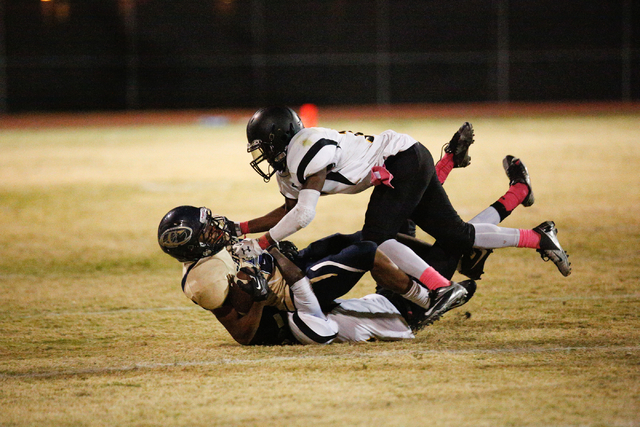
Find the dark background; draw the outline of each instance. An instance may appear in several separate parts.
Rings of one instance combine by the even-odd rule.
[[[0,9],[0,112],[165,109],[247,107],[284,103],[291,105],[314,103],[321,105],[518,101],[637,101],[640,97],[640,0],[425,0],[4,0]]]

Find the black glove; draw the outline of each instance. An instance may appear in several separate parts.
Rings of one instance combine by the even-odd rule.
[[[245,279],[239,278],[236,274],[235,282],[243,291],[250,295],[253,301],[262,301],[266,300],[270,292],[266,278],[261,273],[259,269],[255,267],[243,267],[239,270],[249,278]]]
[[[243,235],[240,224],[241,223],[233,221],[223,216],[224,220],[224,225],[225,231],[226,231],[233,237],[240,237]]]
[[[284,240],[278,243],[278,248],[282,254],[286,256],[290,261],[295,262],[297,260],[299,253],[298,249],[295,244],[290,241]]]

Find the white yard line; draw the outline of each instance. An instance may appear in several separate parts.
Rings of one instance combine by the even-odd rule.
[[[594,296],[570,296],[536,297],[513,297],[507,299],[511,299],[521,301],[567,301],[590,300],[609,300],[632,299],[636,299],[640,298],[640,294],[625,294],[621,295],[606,295],[602,296],[598,295]]]
[[[19,317],[23,319],[50,316],[93,316],[127,314],[132,313],[162,311],[180,311],[201,310],[201,308],[196,306],[190,306],[186,307],[160,307],[150,308],[128,309],[118,309],[101,311],[85,312],[80,311],[76,312],[56,312],[42,313]],[[521,297],[517,296],[513,297],[504,298],[504,300],[530,301],[568,301],[591,300],[611,300],[634,299],[640,299],[640,294],[624,294],[618,295],[572,296],[534,297],[525,296]]]
[[[545,348],[541,347],[523,348],[506,348],[459,350],[396,350],[337,355],[311,355],[241,359],[219,359],[207,361],[190,361],[170,363],[151,363],[141,362],[126,366],[68,370],[7,374],[0,374],[0,378],[43,378],[61,376],[89,374],[102,374],[114,372],[123,372],[146,369],[158,369],[176,367],[234,365],[270,363],[288,361],[343,359],[365,359],[416,354],[526,354],[580,351],[627,352],[640,351],[640,346],[598,346],[594,347],[559,347]],[[21,318],[30,318],[50,316],[92,316],[113,315],[142,312],[202,310],[198,307],[163,307],[85,312],[75,312],[43,313]],[[624,295],[547,297],[536,298],[526,297],[514,297],[509,299],[536,301],[555,301],[617,299],[633,299],[640,298],[640,294],[628,294]]]
[[[229,365],[253,365],[257,364],[292,361],[342,359],[370,359],[375,358],[422,354],[470,355],[479,354],[525,354],[571,352],[575,351],[588,352],[633,352],[640,351],[640,346],[595,346],[593,347],[553,347],[549,348],[537,347],[455,350],[398,350],[362,352],[337,355],[307,355],[241,359],[241,358],[178,362],[172,363],[149,363],[141,362],[126,366],[107,367],[67,370],[9,374],[0,374],[0,378],[43,378],[89,374],[103,374],[141,370],[150,370],[167,368],[199,367]]]

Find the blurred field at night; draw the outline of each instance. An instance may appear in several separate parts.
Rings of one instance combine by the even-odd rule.
[[[640,424],[640,148],[640,111],[613,108],[543,111],[525,109],[508,114],[480,109],[386,111],[342,111],[320,112],[320,126],[371,133],[392,129],[415,136],[439,159],[441,147],[465,120],[473,123],[476,134],[471,167],[453,170],[445,186],[460,215],[468,220],[506,192],[509,183],[500,164],[507,153],[522,158],[531,173],[536,202],[531,208],[519,207],[502,225],[528,229],[553,219],[574,267],[567,279],[530,249],[498,249],[489,259],[475,296],[468,304],[420,333],[413,342],[303,347],[248,348],[236,344],[212,315],[187,300],[180,290],[180,265],[160,251],[155,238],[158,222],[169,209],[182,204],[204,206],[235,220],[247,220],[271,210],[283,202],[275,182],[267,184],[250,168],[244,130],[251,111],[216,112],[208,115],[101,116],[99,121],[78,117],[27,116],[0,124],[0,426],[48,425],[69,426],[331,425],[536,426],[542,425],[635,426]],[[329,233],[356,231],[361,227],[369,192],[355,196],[321,197],[314,222],[291,239],[300,247]],[[369,276],[349,295],[358,296],[374,291]]]

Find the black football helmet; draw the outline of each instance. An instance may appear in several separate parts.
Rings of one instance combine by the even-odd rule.
[[[233,239],[228,228],[229,221],[224,216],[212,215],[211,210],[205,207],[198,208],[191,206],[180,206],[169,211],[160,222],[158,230],[158,243],[163,251],[181,262],[197,261],[198,259],[214,255],[231,243]]]
[[[248,122],[247,129],[247,136],[248,142],[247,151],[252,154],[254,160],[250,163],[253,168],[267,183],[276,171],[283,172],[286,168],[286,153],[288,144],[295,134],[304,128],[302,121],[296,112],[290,108],[281,106],[263,108],[257,111]],[[266,171],[261,169],[260,163],[266,160],[269,166]]]

